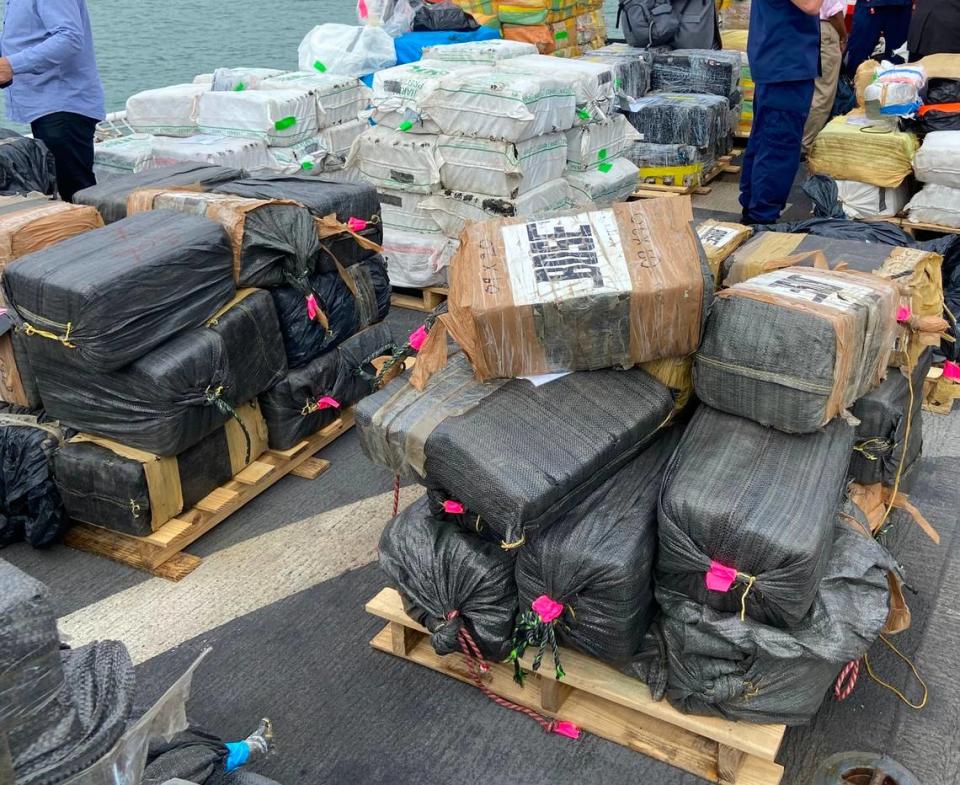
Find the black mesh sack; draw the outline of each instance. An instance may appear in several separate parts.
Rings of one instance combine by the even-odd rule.
[[[234,292],[232,249],[222,227],[201,217],[166,211],[139,214],[112,225],[91,231],[22,257],[4,271],[3,286],[6,298],[24,322],[31,363],[36,363],[35,356],[46,358],[48,367],[66,361],[92,371],[107,372],[122,368],[182,331],[200,326],[231,298]]]
[[[31,357],[48,414],[79,431],[112,439],[127,445],[163,456],[176,456],[233,417],[232,410],[278,383],[287,370],[275,312],[268,292],[258,290],[242,290],[233,304],[205,327],[184,332],[123,369],[103,374],[77,367],[64,374],[63,364]]]
[[[112,178],[106,181],[79,191],[73,197],[74,203],[92,206],[98,209],[105,223],[119,221],[127,216],[127,201],[131,193],[142,188],[166,188],[190,186],[203,190],[212,190],[214,187],[245,176],[242,170],[198,163],[179,163]]]
[[[513,558],[497,545],[478,538],[460,528],[430,517],[426,500],[420,499],[387,524],[379,542],[379,565],[401,595],[406,612],[431,632],[431,644],[439,655],[461,652],[459,630],[465,627],[487,660],[502,661],[510,651],[510,641],[517,609],[517,599]]]
[[[31,192],[38,192],[50,195],[55,194],[57,189],[54,157],[43,142],[37,139],[26,137],[10,129],[0,128],[0,194],[4,195],[27,194]]]
[[[800,623],[811,607],[830,553],[834,522],[844,488],[854,437],[853,428],[840,418],[818,432],[802,435],[788,434],[701,405],[693,417],[665,474],[659,510],[659,552],[656,572],[657,584],[724,613],[740,615],[743,609],[752,618],[773,626],[790,627]]]
[[[304,366],[290,370],[278,384],[260,396],[261,409],[268,425],[269,443],[272,449],[287,450],[336,419],[342,409],[351,406],[373,391],[377,373],[371,362],[376,358],[391,354],[394,346],[389,325],[379,324],[363,330],[349,338],[335,350],[322,355]]]
[[[670,428],[657,438],[647,449],[521,549],[517,559],[516,578],[521,610],[527,610],[543,594],[564,607],[562,615],[554,622],[558,643],[611,663],[627,662],[636,655],[656,610],[653,594],[653,569],[657,543],[657,504],[663,471],[679,439],[680,429]]]
[[[651,75],[651,90],[663,92],[709,94],[730,98],[736,96],[741,72],[741,53],[732,51],[687,49],[677,50],[654,54]]]

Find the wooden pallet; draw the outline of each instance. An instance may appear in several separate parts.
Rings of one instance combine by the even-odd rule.
[[[884,222],[891,223],[899,227],[905,232],[914,237],[917,231],[941,234],[960,234],[960,228],[950,227],[936,224],[921,222],[914,222],[903,216],[894,216],[892,217],[873,217],[858,219],[867,222]]]
[[[394,287],[391,296],[391,306],[405,308],[429,313],[448,298],[448,287],[429,287],[422,289],[413,289]]]
[[[663,701],[653,701],[647,686],[594,659],[567,649],[562,654],[566,675],[561,683],[553,677],[552,656],[548,653],[538,674],[531,670],[532,655],[528,653],[521,665],[529,675],[522,688],[513,681],[513,667],[499,663],[491,666],[486,685],[498,695],[551,716],[575,723],[582,729],[721,785],[778,785],[784,769],[774,761],[786,728],[781,725],[756,725],[682,714]],[[367,612],[388,622],[370,643],[376,649],[414,662],[464,682],[473,683],[460,655],[439,657],[430,644],[428,631],[405,614],[400,597],[394,589],[384,589],[366,605]]]
[[[716,160],[713,167],[703,176],[698,184],[692,184],[684,186],[668,185],[656,182],[652,183],[642,182],[632,196],[633,199],[652,198],[660,197],[664,195],[705,195],[711,193],[712,189],[708,184],[723,174],[739,174],[741,170],[740,166],[732,164],[732,155],[722,156]]]
[[[354,426],[353,408],[345,410],[337,420],[288,450],[269,450],[226,483],[215,490],[190,509],[167,522],[147,537],[138,537],[87,523],[75,523],[66,531],[65,542],[69,546],[105,557],[174,581],[180,580],[199,566],[203,559],[181,551],[288,474],[313,480],[330,467],[329,461],[314,457],[317,452]]]

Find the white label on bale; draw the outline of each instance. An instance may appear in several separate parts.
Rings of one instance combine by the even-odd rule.
[[[527,305],[560,301],[582,296],[631,291],[632,285],[616,220],[611,210],[556,217],[502,227],[502,233],[513,298],[516,305]]]
[[[784,271],[774,271],[754,278],[735,287],[771,292],[786,297],[820,304],[840,310],[849,311],[858,303],[876,300],[878,295],[874,290],[848,281],[841,281],[836,278]]]
[[[703,244],[716,248],[721,248],[734,240],[740,232],[732,228],[713,225],[702,227],[697,231]]]

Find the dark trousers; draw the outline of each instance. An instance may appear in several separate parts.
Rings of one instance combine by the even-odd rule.
[[[754,98],[754,118],[746,150],[742,161],[740,203],[743,210],[743,218],[745,223],[773,223],[777,221],[787,202],[800,162],[803,134],[814,91],[814,79],[809,80],[756,84]]]
[[[67,112],[56,112],[37,119],[31,125],[33,136],[45,143],[55,159],[58,190],[61,198],[66,201],[70,201],[76,191],[97,184],[93,171],[94,157],[94,138],[97,121],[78,114]]]
[[[861,64],[871,56],[879,41],[880,36],[884,35],[885,45],[883,59],[890,59],[894,51],[902,46],[907,40],[911,18],[911,8],[900,6],[886,6],[871,8],[860,2],[855,9],[852,29],[847,48],[843,73],[852,78]]]

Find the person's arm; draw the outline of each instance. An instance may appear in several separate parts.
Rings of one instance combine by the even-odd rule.
[[[844,14],[841,12],[834,15],[828,20],[831,25],[838,33],[840,41],[841,49],[845,48],[846,44],[847,34]]]
[[[791,0],[793,4],[805,13],[809,15],[819,15],[822,4],[822,0]]]
[[[13,73],[41,73],[56,67],[80,51],[84,43],[83,25],[78,0],[44,0],[37,4],[37,11],[43,25],[49,36],[40,43],[2,59],[7,64]]]

